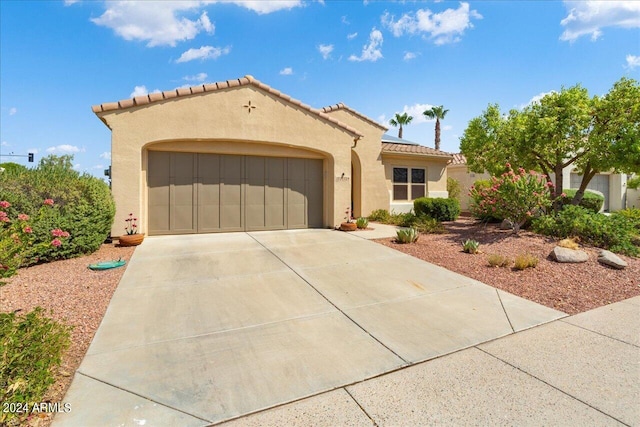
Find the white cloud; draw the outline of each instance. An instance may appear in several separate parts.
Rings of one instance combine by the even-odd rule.
[[[385,114],[382,114],[377,117],[378,121],[378,123],[380,123],[386,126],[387,125],[388,125],[387,119]]]
[[[626,61],[627,63],[625,68],[632,70],[638,67],[640,67],[640,56],[636,56],[630,54],[626,56]]]
[[[238,0],[231,2],[239,6],[244,7],[259,14],[267,14],[281,10],[287,10],[302,6],[302,0]],[[320,4],[324,4],[321,0]]]
[[[406,52],[403,57],[403,60],[408,61],[416,58],[417,56],[415,53],[411,52]]]
[[[134,91],[131,93],[129,97],[132,98],[149,94],[150,92],[147,89],[145,85],[140,85],[142,86],[136,86],[134,87]],[[151,93],[158,93],[161,91],[158,89],[154,89]]]
[[[473,28],[472,19],[482,19],[482,16],[475,10],[471,10],[468,3],[462,2],[457,9],[447,9],[439,13],[434,13],[428,9],[420,9],[415,13],[408,13],[401,16],[397,21],[393,15],[386,13],[381,17],[382,24],[386,27],[397,37],[407,34],[421,34],[428,35],[436,45],[459,42],[466,29]]]
[[[105,168],[105,166],[101,164],[98,164],[92,167],[94,168],[91,169],[97,169],[97,170],[99,169],[100,170]]]
[[[73,169],[77,171],[80,171],[81,169],[81,164],[77,163],[75,165],[74,163]]]
[[[347,35],[347,39],[350,40],[351,40],[357,37],[358,35],[358,33],[356,32],[352,33],[351,33]]]
[[[9,115],[12,116],[16,114],[17,112],[17,108],[15,107],[13,107],[9,109]]]
[[[79,0],[64,0],[64,4],[65,6],[69,6],[79,2]]]
[[[334,49],[334,45],[331,44],[329,45],[320,44],[317,48],[320,53],[325,60],[331,57],[331,53]]]
[[[423,104],[417,103],[410,106],[405,105],[401,113],[408,113],[408,115],[413,117],[412,124],[426,123],[431,121],[435,121],[435,119],[431,120],[426,118],[423,114],[424,111],[432,108],[435,105],[427,104]]]
[[[185,13],[199,13],[198,8],[207,3],[200,1],[168,1],[160,2],[138,1],[116,1],[107,3],[107,9],[100,17],[91,19],[95,24],[112,29],[115,33],[126,40],[146,41],[149,47],[166,45],[175,46],[177,42],[193,39],[201,32],[213,33],[215,28],[209,19],[207,13],[203,11],[198,19],[193,20],[181,15]]]
[[[0,146],[7,147],[11,146],[10,145],[7,141],[1,141],[0,144]]]
[[[342,16],[341,18],[341,22],[346,25],[350,25],[351,23],[348,21],[347,16]]]
[[[202,72],[195,75],[189,76],[185,76],[184,75],[183,80],[193,82],[203,82],[207,79],[208,75],[207,74]]]
[[[103,159],[110,160],[111,158],[111,152],[104,152],[99,155],[99,157]]]
[[[602,29],[606,27],[640,28],[640,2],[636,1],[597,1],[591,0],[578,2],[565,0],[565,6],[569,11],[568,15],[560,22],[565,29],[561,35],[560,40],[572,42],[583,36],[590,36],[591,40],[595,41],[603,34]]]
[[[279,74],[282,75],[292,75],[293,73],[293,71],[292,67],[286,67],[280,71]]]
[[[230,47],[223,48],[210,46],[203,46],[197,49],[192,48],[182,53],[182,54],[175,63],[180,63],[187,62],[198,59],[203,60],[211,59],[215,59],[230,52]]]
[[[534,96],[526,103],[519,106],[519,109],[522,109],[526,107],[535,103],[539,103],[541,99],[550,94],[557,93],[556,91],[552,90],[547,92],[542,92]]]
[[[374,62],[384,57],[383,56],[380,49],[383,42],[383,37],[381,32],[374,27],[371,32],[369,36],[369,43],[363,46],[363,50],[360,56],[352,55],[348,58],[351,61],[369,61]]]
[[[449,131],[453,129],[453,126],[451,125],[443,125],[442,127],[441,125],[441,130],[444,131]]]
[[[45,150],[49,153],[73,153],[84,152],[85,150],[80,148],[76,146],[65,144],[64,144],[56,146],[51,146]]]

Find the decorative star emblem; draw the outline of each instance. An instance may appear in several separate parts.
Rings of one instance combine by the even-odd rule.
[[[250,114],[252,110],[256,108],[256,106],[251,104],[253,103],[251,101],[250,99],[247,104],[243,105],[244,108],[247,108],[249,114]]]

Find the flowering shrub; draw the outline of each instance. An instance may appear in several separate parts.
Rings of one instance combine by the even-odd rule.
[[[63,245],[63,239],[68,238],[71,234],[58,228],[50,231],[53,238],[50,242],[38,241],[29,222],[31,219],[29,215],[22,213],[18,214],[16,219],[12,220],[7,210],[11,207],[11,203],[4,201],[0,201],[0,278],[12,276],[18,268],[24,264],[26,259],[32,254],[42,252],[46,246],[50,246],[55,250]],[[46,210],[53,206],[53,200],[46,199],[39,213],[39,217],[46,215]]]
[[[481,218],[493,217],[508,220],[512,225],[514,232],[518,233],[521,227],[533,216],[551,205],[551,191],[552,183],[547,181],[544,176],[532,171],[527,173],[523,168],[519,168],[517,174],[512,168],[507,162],[507,171],[499,177],[493,177],[488,187],[472,186],[469,193],[473,200],[470,209],[474,216]]]

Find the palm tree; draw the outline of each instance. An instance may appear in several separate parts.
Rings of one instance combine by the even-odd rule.
[[[412,121],[413,117],[408,115],[406,112],[402,114],[397,113],[395,114],[395,118],[390,119],[389,124],[395,127],[399,126],[398,137],[402,139],[403,131],[403,125],[407,125]]]
[[[440,125],[440,120],[444,119],[449,110],[440,105],[441,106],[435,106],[430,109],[423,112],[424,116],[430,119],[436,119],[435,130],[435,149],[438,150],[440,149],[440,136],[441,132]]]

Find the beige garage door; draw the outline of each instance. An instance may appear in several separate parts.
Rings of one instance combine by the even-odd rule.
[[[190,153],[150,152],[148,158],[149,212],[149,235],[236,231],[269,230],[302,228],[322,226],[323,183],[322,160]]]

